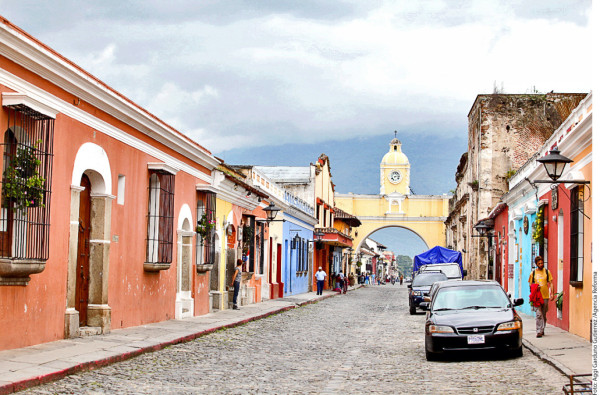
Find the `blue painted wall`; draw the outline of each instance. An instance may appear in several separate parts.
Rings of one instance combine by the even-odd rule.
[[[528,282],[529,276],[532,270],[534,258],[538,253],[537,245],[532,245],[533,232],[532,228],[535,222],[536,213],[526,214],[522,211],[523,217],[521,220],[515,221],[516,242],[518,243],[519,249],[516,253],[520,259],[520,266],[515,268],[515,288],[519,287],[514,298],[520,297],[524,299],[524,305],[517,307],[520,312],[529,315],[534,315],[529,302],[530,287]],[[525,218],[527,218],[528,224],[528,230],[525,234],[524,227]]]
[[[284,213],[283,233],[284,245],[282,271],[282,280],[284,283],[284,295],[286,296],[308,292],[311,281],[309,277],[311,270],[310,266],[312,261],[309,256],[311,254],[308,242],[313,240],[313,226],[287,213]],[[297,234],[301,239],[300,248],[292,248],[292,240]],[[305,262],[303,265],[301,257],[305,255]]]

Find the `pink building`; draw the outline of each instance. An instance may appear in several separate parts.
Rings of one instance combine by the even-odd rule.
[[[212,183],[211,171],[220,163],[210,152],[6,20],[0,20],[0,89],[2,104],[0,115],[3,176],[0,220],[0,350],[21,347],[80,335],[84,331],[96,333],[170,319],[184,315],[200,315],[209,312],[209,272],[196,269],[198,250],[196,224],[203,212],[209,220],[214,220],[215,194],[200,187]]]

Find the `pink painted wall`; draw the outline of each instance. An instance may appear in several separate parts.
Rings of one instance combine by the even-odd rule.
[[[145,260],[148,204],[148,163],[161,161],[62,114],[58,114],[55,123],[51,210],[50,255],[43,272],[32,276],[28,286],[0,286],[0,350],[22,347],[56,340],[64,338],[65,318],[71,184],[75,155],[82,144],[90,142],[102,147],[107,152],[112,178],[112,194],[117,195],[118,174],[126,175],[125,204],[120,206],[115,199],[112,204],[108,299],[112,312],[112,328],[135,326],[174,318],[177,268],[177,218],[183,204],[189,204],[194,216],[197,198],[195,186],[201,180],[182,171],[176,175],[173,238],[173,260],[169,269],[154,273],[145,272],[142,267]],[[85,102],[80,102],[78,108],[112,125],[186,163],[194,165],[190,160]],[[74,103],[75,97],[1,56],[0,67],[24,80],[34,84],[69,104]],[[196,315],[209,312],[209,276],[198,274],[193,270],[192,281]],[[0,108],[0,125],[7,125],[7,112]],[[0,92],[12,91],[8,87],[0,86]],[[194,166],[209,175],[209,170],[196,165]],[[118,236],[118,241],[114,241],[113,236]]]

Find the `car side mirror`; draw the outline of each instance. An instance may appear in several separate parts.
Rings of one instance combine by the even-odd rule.
[[[513,306],[518,306],[523,305],[524,301],[524,299],[522,298],[518,298],[513,300]]]
[[[413,286],[409,283],[408,285],[407,283],[407,288],[411,289],[412,287]]]
[[[467,275],[467,270],[463,270],[463,277],[466,277]]]
[[[430,303],[428,302],[421,302],[419,305],[419,307],[423,310],[429,310],[429,307]]]

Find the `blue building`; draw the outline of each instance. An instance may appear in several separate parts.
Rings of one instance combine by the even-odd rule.
[[[313,232],[316,221],[314,217],[314,207],[310,205],[306,202],[286,191],[285,194],[285,201],[288,206],[283,211],[283,242],[284,246],[283,250],[282,281],[284,284],[284,296],[308,292],[312,290]]]
[[[503,198],[509,208],[508,224],[509,228],[509,262],[514,263],[514,278],[509,284],[508,292],[515,298],[523,298],[525,303],[517,308],[522,313],[529,315],[534,315],[529,302],[530,289],[528,281],[529,276],[534,268],[534,258],[538,255],[542,255],[547,263],[547,251],[539,251],[539,245],[534,239],[534,227],[538,207],[548,202],[538,200],[537,191],[528,181],[528,177],[536,165],[535,158],[532,158],[518,170],[511,181],[512,188]]]

